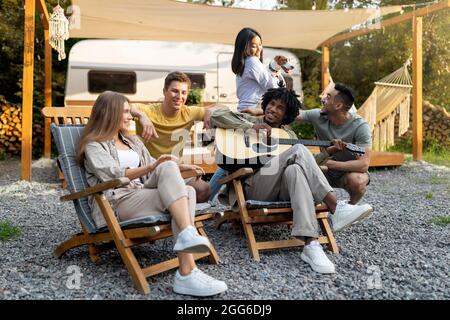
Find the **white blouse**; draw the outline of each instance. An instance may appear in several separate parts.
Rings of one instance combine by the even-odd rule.
[[[261,61],[255,56],[245,57],[245,67],[242,76],[236,76],[236,85],[238,101],[238,112],[243,109],[256,107],[260,102],[264,93],[269,89],[279,87],[278,83],[280,80],[272,74],[268,67],[263,65]],[[280,81],[284,82],[284,78]]]
[[[140,161],[138,153],[131,149],[127,149],[129,150],[117,150],[118,154],[119,162],[121,168],[136,168],[140,165]]]

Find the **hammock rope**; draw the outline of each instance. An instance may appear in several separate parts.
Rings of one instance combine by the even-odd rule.
[[[398,114],[399,126],[398,135],[401,136],[409,130],[410,99],[412,84],[412,80],[408,70],[410,60],[408,59],[402,67],[376,82],[375,87],[370,96],[358,110],[357,113],[367,120],[372,130],[373,142],[373,150],[385,151],[387,147],[394,145],[395,139],[395,119]]]

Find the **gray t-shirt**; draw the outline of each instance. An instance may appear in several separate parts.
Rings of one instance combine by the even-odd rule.
[[[355,113],[350,113],[351,118],[348,121],[341,125],[337,126],[332,125],[326,115],[320,115],[320,109],[315,109],[302,111],[302,119],[306,122],[311,123],[314,127],[318,140],[325,140],[340,139],[345,142],[354,144],[363,147],[367,147],[371,148],[372,140],[370,126],[362,117]],[[338,154],[334,155],[335,160],[340,161],[346,161],[356,158],[350,153],[345,151]]]

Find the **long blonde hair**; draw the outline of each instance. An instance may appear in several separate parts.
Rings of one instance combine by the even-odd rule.
[[[106,91],[98,96],[93,106],[89,120],[84,129],[78,145],[77,158],[78,162],[83,166],[85,149],[86,145],[91,142],[100,142],[109,140],[115,137],[118,131],[127,136],[127,132],[121,129],[124,106],[124,102],[129,102],[128,98],[119,93],[111,91]]]

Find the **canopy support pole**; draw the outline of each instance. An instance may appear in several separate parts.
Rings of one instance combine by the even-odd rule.
[[[413,137],[413,160],[417,161],[422,159],[423,139],[422,107],[423,109],[422,92],[423,76],[422,72],[423,68],[422,57],[422,17],[413,17],[413,57],[412,61],[413,75],[413,127],[412,131]]]
[[[21,165],[21,180],[31,181],[32,140],[33,104],[33,86],[34,64],[34,46],[35,24],[35,0],[25,0],[25,14],[24,37],[24,52],[22,96],[22,122]]]
[[[44,87],[45,95],[45,107],[52,107],[52,54],[51,47],[49,41],[49,30],[44,28],[45,55],[45,59],[44,63],[45,75],[44,82],[45,80],[45,89]],[[45,121],[44,136],[44,157],[49,159],[51,156],[51,146],[50,119],[46,117]]]
[[[328,86],[329,82],[329,77],[330,79],[329,73],[330,53],[330,51],[329,46],[322,46],[322,92]]]

